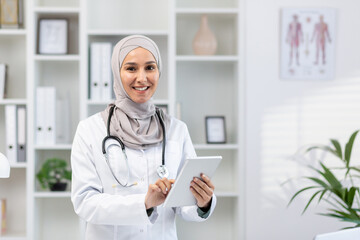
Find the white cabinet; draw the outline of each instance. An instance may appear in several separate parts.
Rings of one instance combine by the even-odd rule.
[[[242,53],[241,49],[242,45],[240,37],[242,18],[241,2],[236,0],[222,1],[191,1],[177,0],[175,4],[173,26],[174,30],[175,46],[174,65],[176,70],[174,75],[175,87],[175,101],[180,107],[181,120],[186,123],[198,155],[223,155],[223,160],[213,179],[215,186],[215,192],[218,197],[218,204],[213,216],[204,223],[196,224],[177,219],[179,239],[240,239],[243,226],[241,227],[243,207],[242,193],[244,186],[242,167],[243,163],[242,142],[243,129],[242,102],[243,95],[241,65]],[[203,15],[207,16],[209,27],[216,37],[217,41],[217,50],[215,54],[210,56],[203,56],[193,55],[192,42],[200,26],[200,22]],[[206,116],[225,116],[227,144],[206,144],[205,121]]]
[[[6,104],[26,105],[28,109],[28,163],[13,166],[12,175],[18,177],[0,181],[0,197],[6,197],[8,201],[17,203],[17,208],[8,204],[9,213],[15,220],[9,222],[9,235],[5,239],[17,239],[19,231],[23,239],[82,239],[82,226],[72,207],[69,190],[63,193],[56,193],[42,190],[35,176],[45,160],[51,157],[65,158],[70,164],[71,141],[48,145],[36,145],[36,88],[40,86],[51,86],[56,88],[57,99],[68,99],[70,106],[68,120],[60,117],[59,121],[70,121],[68,132],[72,141],[79,121],[105,108],[109,101],[92,100],[89,93],[90,45],[95,42],[110,42],[114,45],[125,36],[132,34],[142,34],[150,37],[159,45],[164,65],[159,87],[154,97],[155,104],[167,107],[169,113],[181,118],[187,125],[198,155],[223,155],[223,160],[213,180],[216,186],[215,191],[218,197],[218,205],[211,219],[203,223],[192,223],[177,219],[179,239],[242,239],[244,226],[243,213],[244,174],[243,169],[244,142],[243,115],[244,84],[242,71],[244,46],[242,38],[244,19],[242,0],[196,0],[158,0],[154,1],[96,0],[24,0],[26,4],[26,29],[14,30],[0,30],[0,61],[8,63],[10,80],[8,99],[0,101],[0,134],[5,135],[4,108]],[[42,55],[37,53],[38,20],[42,18],[67,18],[69,23],[69,53],[65,55]],[[198,56],[193,54],[192,41],[200,25],[200,19],[203,14],[208,15],[208,22],[217,39],[218,47],[216,54],[212,56]],[[227,144],[206,144],[205,125],[205,116],[225,116]],[[0,142],[0,151],[5,152],[5,142]]]

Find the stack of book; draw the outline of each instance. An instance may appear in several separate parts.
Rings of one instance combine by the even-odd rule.
[[[24,13],[24,9],[23,0],[0,0],[0,28],[12,29],[15,28],[21,28],[23,27],[24,17],[23,19]]]

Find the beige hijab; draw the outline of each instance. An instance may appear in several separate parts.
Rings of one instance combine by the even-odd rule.
[[[137,149],[145,149],[155,145],[161,142],[163,138],[162,128],[158,117],[155,112],[155,107],[152,98],[148,101],[140,104],[133,102],[124,89],[120,76],[120,71],[123,61],[129,52],[136,48],[141,47],[151,52],[154,57],[158,67],[160,75],[162,66],[160,53],[156,44],[150,38],[140,35],[133,35],[124,38],[115,45],[112,56],[111,62],[114,79],[114,84],[113,86],[116,98],[115,102],[108,105],[106,109],[101,114],[106,126],[110,108],[115,105],[114,113],[111,119],[110,128],[110,134],[119,137],[123,142],[126,147]],[[165,127],[169,127],[169,116],[164,114],[164,119]]]

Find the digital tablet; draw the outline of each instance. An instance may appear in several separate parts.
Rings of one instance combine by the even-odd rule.
[[[190,190],[190,184],[193,179],[193,177],[197,177],[201,179],[200,174],[203,173],[211,179],[222,159],[222,156],[209,156],[207,157],[200,157],[190,158],[186,160],[169,193],[164,202],[164,207],[174,207],[195,205],[196,201]]]

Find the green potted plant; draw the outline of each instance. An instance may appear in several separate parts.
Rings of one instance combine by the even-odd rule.
[[[326,202],[329,207],[326,212],[319,214],[321,215],[336,218],[342,221],[350,223],[355,225],[348,227],[360,227],[360,192],[359,188],[360,172],[360,166],[353,166],[351,160],[351,155],[354,141],[359,131],[357,129],[350,137],[344,148],[343,149],[338,141],[330,138],[331,146],[317,145],[308,147],[302,154],[305,154],[315,149],[320,149],[333,155],[340,161],[340,167],[327,167],[326,160],[319,161],[321,167],[317,168],[313,167],[313,165],[306,165],[314,172],[315,176],[304,176],[303,178],[309,182],[308,186],[302,188],[294,194],[289,202],[289,206],[292,201],[302,193],[306,191],[313,191],[303,211],[303,214],[312,202],[317,199],[318,203],[322,202]]]
[[[49,189],[52,191],[65,191],[65,190],[67,186],[67,181],[72,179],[71,178],[71,170],[67,170],[67,163],[65,160],[58,158],[49,158],[51,159],[47,159],[45,163],[44,163],[39,171],[36,176],[40,184],[43,189]]]

